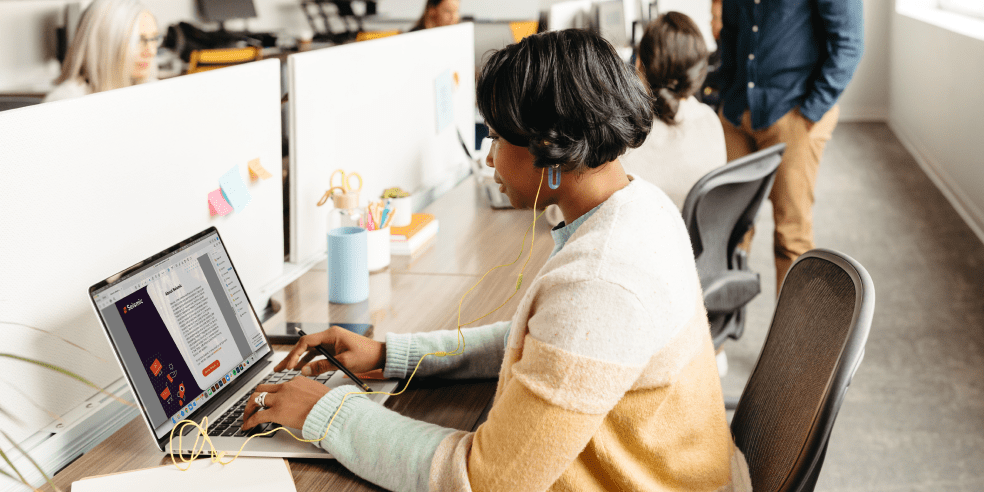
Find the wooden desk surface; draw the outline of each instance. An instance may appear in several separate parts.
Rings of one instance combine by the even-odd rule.
[[[520,240],[531,219],[532,211],[494,211],[478,199],[470,177],[427,208],[441,220],[441,230],[435,243],[422,254],[412,259],[395,257],[391,268],[370,276],[370,301],[352,305],[328,304],[327,299],[327,277],[323,267],[313,269],[277,294],[284,309],[266,322],[266,326],[287,321],[335,322],[370,322],[374,324],[374,338],[384,341],[386,332],[406,333],[454,328],[460,296],[491,267],[511,261],[518,254]],[[419,379],[412,381],[406,393],[387,400],[386,406],[404,415],[431,423],[463,430],[473,430],[479,423],[494,394],[495,380],[457,381]],[[159,451],[148,435],[142,416],[136,418],[54,476],[54,483],[63,490],[70,490],[71,483],[84,477],[170,464],[170,456]],[[353,474],[333,460],[291,459],[291,468],[298,491],[365,491],[381,489]],[[470,320],[482,315],[502,303],[515,289],[516,277],[529,251],[528,245],[522,258],[514,267],[497,269],[463,302],[462,319]],[[532,279],[546,260],[553,246],[548,225],[538,221],[536,245],[524,278]],[[526,281],[512,300],[497,312],[474,325],[509,319],[530,282]]]

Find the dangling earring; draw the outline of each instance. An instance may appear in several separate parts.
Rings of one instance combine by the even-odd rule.
[[[548,184],[549,188],[554,190],[558,189],[560,185],[561,173],[559,169],[559,164],[556,164],[548,168]]]

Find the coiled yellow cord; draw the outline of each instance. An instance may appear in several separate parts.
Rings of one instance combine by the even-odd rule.
[[[496,312],[511,300],[518,292],[522,284],[524,272],[531,258],[535,241],[535,225],[537,220],[545,211],[537,213],[538,200],[546,169],[543,168],[533,206],[533,221],[525,232],[519,253],[512,262],[496,266],[490,269],[472,286],[464,293],[458,303],[457,324],[457,346],[452,352],[442,351],[424,354],[416,365],[403,388],[396,393],[380,392],[365,392],[357,391],[346,393],[329,421],[324,433],[319,439],[304,439],[295,435],[287,427],[279,427],[249,437],[242,445],[234,457],[227,462],[221,462],[226,452],[217,452],[208,433],[208,417],[204,418],[200,424],[191,420],[182,420],[170,430],[170,454],[173,464],[181,471],[189,470],[192,462],[205,452],[205,445],[208,444],[212,462],[226,465],[238,458],[248,442],[253,438],[268,435],[281,430],[285,431],[297,441],[314,443],[325,439],[334,421],[348,397],[354,395],[385,394],[391,396],[398,396],[406,390],[422,363],[428,356],[444,357],[463,355],[465,347],[465,341],[461,328],[476,322]],[[461,323],[461,310],[464,299],[494,270],[515,264],[521,257],[525,249],[525,241],[532,228],[533,233],[530,245],[530,252],[518,276],[514,292],[496,308],[481,316],[465,323]],[[192,447],[192,454],[188,457],[178,453],[183,463],[188,463],[188,467],[182,468],[177,462],[173,445],[174,432],[179,428],[183,430],[188,425],[194,425],[199,432]],[[184,450],[182,431],[178,439],[179,448]]]

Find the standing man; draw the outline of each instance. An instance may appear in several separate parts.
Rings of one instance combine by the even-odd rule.
[[[839,114],[837,100],[851,78],[863,52],[862,0],[723,0],[723,25],[720,33],[722,110],[720,116],[724,130],[729,161],[780,142],[787,145],[769,197],[773,205],[775,225],[774,247],[777,277],[777,292],[792,262],[801,254],[813,248],[812,209],[817,171],[825,144],[830,138]]]

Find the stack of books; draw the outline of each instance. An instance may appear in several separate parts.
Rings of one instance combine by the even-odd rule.
[[[430,243],[437,233],[439,228],[439,222],[433,214],[417,213],[412,215],[412,219],[410,225],[402,227],[390,227],[391,237],[391,254],[399,256],[411,256]]]

